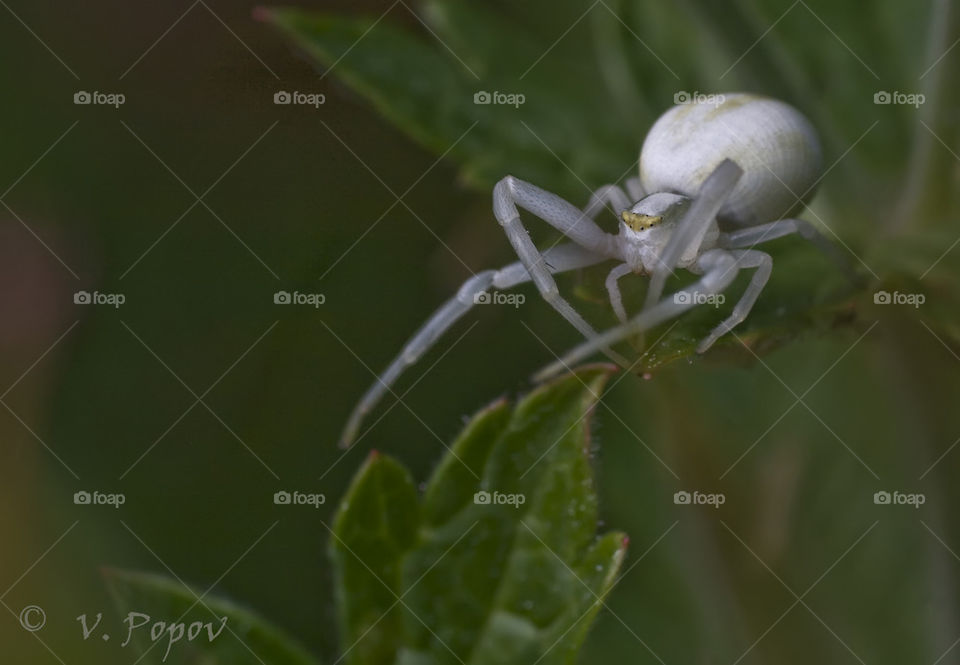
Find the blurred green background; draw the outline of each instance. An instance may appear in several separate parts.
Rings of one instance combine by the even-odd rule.
[[[347,454],[334,445],[351,406],[419,324],[471,273],[514,259],[480,185],[512,157],[490,143],[497,158],[462,175],[442,147],[408,139],[333,74],[324,76],[277,31],[253,18],[254,2],[73,4],[10,1],[0,12],[3,157],[0,161],[0,337],[0,438],[0,600],[0,644],[9,663],[132,663],[133,647],[83,638],[76,616],[104,613],[104,623],[120,625],[99,573],[104,565],[169,573],[255,608],[331,663],[338,655],[324,523],[369,449],[390,452],[424,479],[468,415],[497,396],[528,390],[527,376],[577,341],[577,335],[527,288],[525,306],[478,308],[398,385],[406,407],[381,405],[376,426]],[[940,56],[946,81],[959,60],[951,3],[881,4],[868,16],[824,3],[740,3],[728,14],[699,2],[668,5],[571,2],[549,10],[491,2],[489,10],[546,45],[559,39],[550,57],[580,59],[586,72],[618,72],[607,51],[611,15],[631,61],[645,61],[637,89],[643,112],[603,104],[571,83],[553,88],[565,146],[556,152],[531,138],[514,174],[553,186],[582,206],[591,188],[626,173],[647,127],[677,90],[739,88],[785,97],[824,126],[828,174],[813,207],[882,280],[927,294],[923,310],[874,306],[870,290],[856,294],[788,342],[760,355],[725,353],[678,361],[644,377],[620,374],[596,414],[594,443],[604,525],[632,536],[624,575],[591,633],[581,662],[731,663],[736,662],[960,663],[960,530],[957,519],[960,419],[955,307],[960,289],[951,247],[957,236],[957,108],[948,85],[921,110],[874,106],[873,90],[927,90],[919,75]],[[766,313],[791,310],[790,296],[838,279],[799,239],[779,240]],[[303,1],[300,7],[377,18],[430,42],[436,36],[400,3]],[[281,489],[324,493],[328,502],[319,509],[274,506],[272,494]],[[724,492],[721,509],[675,506],[674,491]],[[924,493],[922,509],[874,505],[878,490]],[[323,92],[322,107],[274,105],[277,90]],[[273,305],[278,290],[325,294],[321,308]],[[125,494],[122,508],[73,504],[79,490]],[[121,108],[72,103],[77,90],[123,93]],[[122,307],[74,305],[78,290],[124,294]],[[21,628],[18,614],[30,604],[44,608],[48,624],[34,635]],[[673,64],[691,43],[689,64],[672,77],[648,57],[651,46]],[[562,287],[589,293],[597,274],[564,279]],[[599,141],[616,148],[575,161],[570,155]],[[564,111],[563,99],[596,114],[595,125]],[[511,119],[539,128],[536,103]],[[716,77],[744,51],[743,67],[718,84]],[[631,133],[611,138],[613,117]],[[713,77],[691,78],[706,62]]]

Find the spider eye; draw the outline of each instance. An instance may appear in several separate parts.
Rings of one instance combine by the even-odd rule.
[[[628,227],[636,232],[648,230],[662,222],[662,216],[654,216],[637,213],[630,211],[622,211],[621,217]]]

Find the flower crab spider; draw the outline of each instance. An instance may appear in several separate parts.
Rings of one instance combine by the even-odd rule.
[[[720,95],[718,104],[688,104],[672,107],[655,123],[645,139],[640,156],[640,175],[625,182],[625,190],[610,184],[596,190],[583,210],[554,194],[509,175],[498,182],[493,191],[493,211],[520,261],[474,275],[421,327],[358,403],[345,426],[340,445],[347,446],[355,439],[364,418],[407,367],[415,363],[489,288],[504,289],[532,281],[544,300],[587,339],[533,377],[539,382],[598,351],[625,368],[630,364],[609,346],[679,315],[697,305],[701,298],[661,297],[667,278],[679,267],[700,277],[684,292],[707,296],[723,293],[742,269],[753,270],[751,280],[730,314],[697,344],[701,354],[746,318],[771,275],[773,259],[754,245],[795,233],[815,244],[849,273],[846,258],[807,221],[786,216],[803,206],[817,183],[822,155],[815,130],[800,112],[783,102],[748,94]],[[620,324],[602,333],[597,333],[559,292],[553,275],[609,261],[617,262],[605,280],[611,304]],[[520,207],[558,229],[570,241],[539,251],[519,219]],[[650,275],[644,308],[631,318],[624,309],[618,281],[629,274]],[[604,232],[593,220],[608,205],[619,213],[619,233]]]

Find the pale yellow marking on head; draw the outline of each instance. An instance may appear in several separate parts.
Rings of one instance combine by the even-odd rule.
[[[621,216],[624,223],[635,232],[647,230],[660,224],[663,220],[662,216],[653,216],[631,212],[632,211],[622,211]]]

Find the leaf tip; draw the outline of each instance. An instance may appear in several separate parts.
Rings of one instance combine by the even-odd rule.
[[[505,396],[500,396],[487,404],[478,411],[472,418],[476,418],[493,412],[506,407],[510,406],[510,400]]]
[[[622,369],[619,366],[612,363],[599,362],[583,365],[574,369],[573,374],[592,379],[601,379],[605,381]]]

